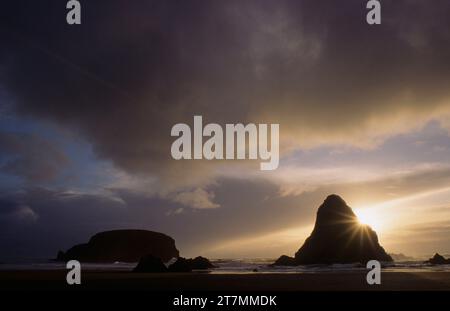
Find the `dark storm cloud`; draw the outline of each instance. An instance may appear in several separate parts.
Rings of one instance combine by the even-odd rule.
[[[53,1],[26,2],[16,1],[8,3],[2,12],[2,27],[1,69],[2,82],[15,101],[19,113],[58,122],[78,130],[93,144],[95,152],[101,157],[113,160],[116,165],[134,174],[153,174],[172,187],[210,184],[215,168],[198,162],[175,162],[170,158],[170,127],[179,122],[192,123],[193,114],[202,114],[206,122],[281,122],[282,149],[337,143],[371,147],[387,136],[409,130],[433,118],[449,119],[450,49],[450,5],[448,1],[383,1],[383,17],[381,26],[368,26],[365,22],[365,1],[292,1],[277,1],[86,1],[83,5],[82,26],[66,26],[64,4]]]
[[[33,134],[4,132],[0,132],[0,172],[24,178],[28,182],[41,182],[50,181],[57,177],[60,172],[69,165],[70,161],[63,152],[50,142]]]

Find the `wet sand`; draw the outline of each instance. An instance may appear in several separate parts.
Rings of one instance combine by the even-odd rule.
[[[91,289],[174,291],[293,291],[374,291],[381,290],[385,291],[450,290],[450,272],[382,272],[381,279],[381,285],[367,285],[366,280],[366,274],[359,272],[325,273],[266,274],[262,273],[244,274],[173,273],[153,274],[122,272],[105,272],[83,271],[81,278],[82,285],[70,286],[66,284],[66,270],[57,270],[55,271],[0,271],[0,289],[30,289],[34,290],[59,289]]]

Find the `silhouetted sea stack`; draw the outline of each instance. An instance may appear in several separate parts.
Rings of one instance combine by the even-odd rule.
[[[174,239],[166,235],[161,233],[143,230],[116,230],[112,231],[102,232],[93,236],[87,244],[83,244],[75,245],[66,252],[58,251],[57,260],[66,261],[73,259],[86,262],[138,262],[143,256],[151,255],[162,260],[164,262],[169,261],[171,258],[179,256],[179,252],[176,248]]]
[[[133,272],[146,273],[163,273],[168,271],[167,267],[164,264],[160,258],[155,257],[151,255],[147,255],[143,257],[142,257],[139,262],[137,266],[133,269]]]
[[[273,265],[277,266],[293,266],[297,265],[295,258],[287,256],[288,255],[282,255],[277,259]]]
[[[191,272],[192,270],[188,260],[182,257],[178,257],[177,260],[168,267],[168,271],[171,272]]]
[[[365,263],[370,260],[386,261],[392,261],[392,259],[379,244],[377,234],[369,226],[361,224],[352,210],[340,196],[336,195],[329,195],[318,210],[314,229],[303,245],[296,253],[294,258],[283,255],[273,265],[329,264],[336,263],[354,263],[356,262]]]
[[[450,257],[449,259],[445,259],[444,257],[437,253],[434,256],[424,263],[429,263],[435,265],[439,265],[450,264]]]
[[[189,265],[191,269],[196,270],[203,270],[207,269],[216,268],[207,258],[200,256],[199,256],[192,259],[187,259]]]

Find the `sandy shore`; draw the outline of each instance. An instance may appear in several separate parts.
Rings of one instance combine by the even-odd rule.
[[[195,273],[179,274],[175,273],[159,274],[147,274],[124,272],[103,272],[83,271],[82,276],[82,283],[76,289],[125,289],[154,290],[181,290],[256,291],[343,291],[375,290],[400,291],[423,290],[450,290],[450,272],[382,272],[382,284],[370,286],[366,283],[365,274],[357,272],[341,273],[297,274],[217,274]],[[75,287],[66,285],[66,271],[0,271],[0,289],[72,289]]]

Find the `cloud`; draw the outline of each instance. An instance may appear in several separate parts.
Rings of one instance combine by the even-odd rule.
[[[409,164],[408,168],[378,167],[367,167],[341,166],[317,168],[308,168],[304,169],[300,167],[291,166],[279,171],[276,175],[271,177],[271,181],[280,186],[280,194],[285,195],[302,194],[300,193],[317,190],[323,187],[330,188],[337,188],[345,187],[349,185],[356,185],[365,186],[370,185],[375,189],[385,191],[389,188],[392,189],[388,192],[392,195],[405,195],[409,192],[414,192],[415,187],[421,190],[430,190],[450,185],[450,167],[448,164],[432,163],[422,163],[420,164]]]
[[[288,151],[331,145],[345,145],[358,148],[374,148],[390,137],[419,128],[431,120],[437,120],[447,128],[450,114],[450,74],[448,70],[450,47],[449,3],[442,1],[431,4],[420,1],[383,1],[383,23],[376,27],[366,25],[364,21],[366,11],[362,0],[344,1],[283,0],[279,1],[226,1],[222,2],[198,1],[183,3],[176,1],[151,1],[131,3],[110,0],[107,6],[96,2],[84,4],[82,25],[75,27],[65,25],[65,8],[51,1],[42,1],[21,6],[16,1],[6,4],[1,16],[2,46],[0,53],[0,81],[14,102],[17,113],[57,123],[80,133],[91,143],[98,157],[110,160],[119,168],[132,175],[153,180],[152,192],[176,196],[181,191],[187,191],[177,200],[197,206],[214,206],[207,194],[197,191],[212,184],[230,167],[242,167],[234,162],[176,161],[170,157],[170,127],[179,122],[191,124],[193,115],[203,115],[205,122],[228,123],[246,122],[263,123],[280,123],[281,146],[284,156]],[[242,169],[241,176],[249,176],[249,170]],[[13,165],[9,171],[25,166]],[[38,173],[28,178],[40,178]]]
[[[177,194],[173,199],[173,201],[188,206],[198,209],[202,209],[217,208],[220,206],[212,201],[214,198],[214,193],[210,192],[200,188],[198,188],[193,191],[182,192]]]
[[[70,164],[70,161],[63,151],[62,151],[54,144],[34,134],[7,132],[0,132],[0,145],[1,153],[0,172],[20,177],[29,182],[39,182],[50,181],[56,178],[62,170]]]
[[[35,211],[28,206],[20,203],[21,202],[16,202],[7,198],[0,198],[0,223],[6,222],[20,223],[24,224],[25,223],[32,223],[38,220],[39,216]]]
[[[38,217],[39,217],[30,207],[26,206],[20,206],[17,210],[15,214],[16,214],[15,217],[22,221],[33,221],[31,222],[37,221]]]

